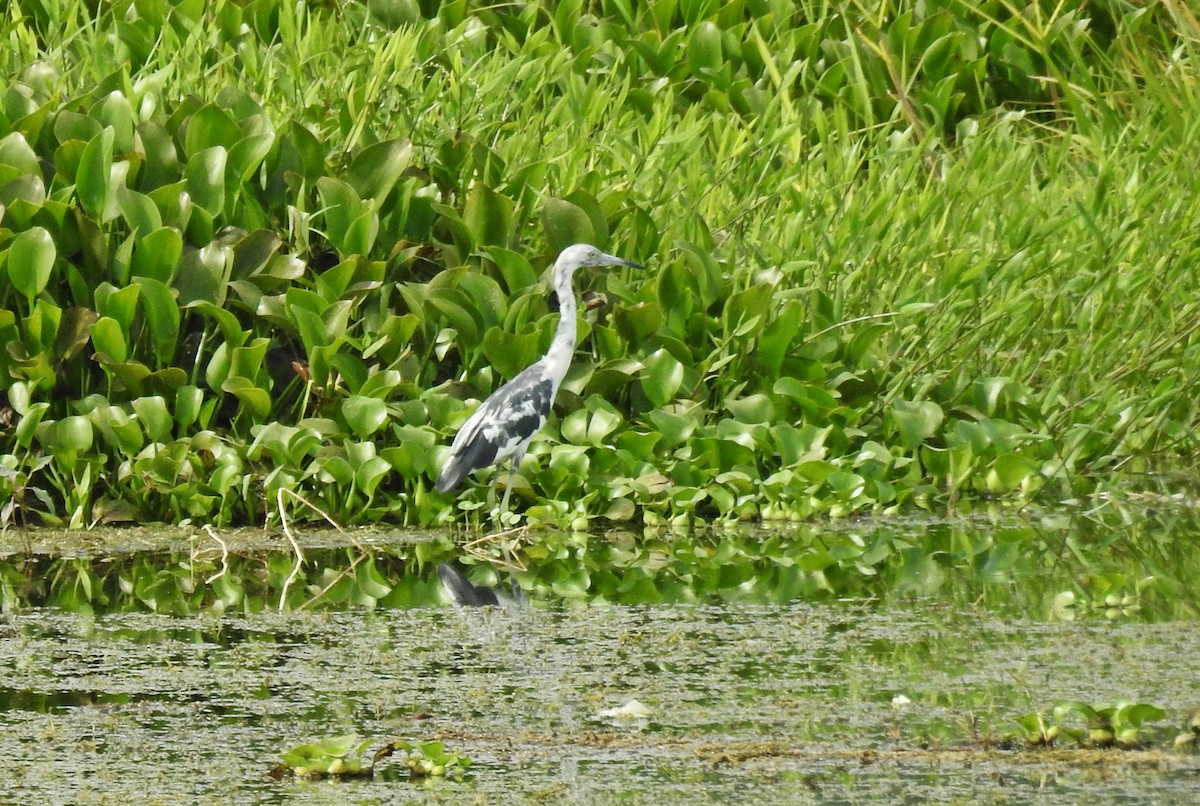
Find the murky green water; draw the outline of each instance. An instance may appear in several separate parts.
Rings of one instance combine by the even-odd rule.
[[[768,542],[761,534],[706,540],[648,539],[659,567],[614,562],[627,537],[530,538],[514,552],[531,564],[519,577],[534,601],[529,609],[452,609],[436,584],[429,552],[369,535],[371,578],[346,586],[368,566],[357,549],[308,547],[295,598],[309,609],[273,610],[293,555],[266,552],[243,534],[224,564],[239,579],[241,599],[205,581],[222,562],[194,545],[159,554],[116,550],[145,536],[113,533],[65,560],[14,552],[0,571],[9,610],[0,625],[0,794],[11,803],[388,803],[395,802],[698,803],[756,799],[765,803],[847,802],[1185,802],[1200,788],[1200,755],[1170,749],[1189,711],[1200,705],[1200,634],[1194,617],[1198,593],[1183,593],[1196,534],[1191,517],[1180,517],[1168,537],[1159,518],[1117,540],[1073,524],[1016,542],[1017,523],[861,524],[781,543],[782,553],[749,551]],[[348,733],[376,740],[437,738],[474,761],[465,781],[413,782],[385,760],[373,781],[276,781],[268,775],[282,751],[302,741]],[[1006,739],[1019,731],[1015,718],[1068,700],[1152,702],[1168,715],[1145,730],[1144,750],[1029,749]],[[877,563],[824,565],[825,588],[779,570],[780,556],[812,556],[814,544],[837,554],[851,532],[869,549],[885,535],[893,551]],[[606,585],[607,572],[634,598],[659,598],[655,604],[627,604],[587,595]],[[632,700],[649,709],[641,720],[599,716]],[[712,578],[696,547],[734,570]],[[161,601],[169,613],[146,612],[155,584]],[[609,567],[585,560],[603,554]],[[579,568],[589,583],[579,594]]]

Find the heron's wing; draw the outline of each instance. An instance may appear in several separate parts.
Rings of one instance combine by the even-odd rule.
[[[451,447],[451,454],[440,474],[436,486],[437,492],[445,492],[455,487],[470,472],[508,458],[531,439],[544,424],[549,414],[555,389],[552,380],[540,364],[533,364],[499,389],[479,407],[455,437]]]

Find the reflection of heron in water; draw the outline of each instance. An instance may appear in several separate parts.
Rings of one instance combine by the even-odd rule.
[[[471,583],[461,572],[449,564],[441,563],[437,570],[439,578],[456,605],[467,607],[525,605],[527,601],[523,591],[514,578],[510,586],[511,594],[503,596],[495,589]]]

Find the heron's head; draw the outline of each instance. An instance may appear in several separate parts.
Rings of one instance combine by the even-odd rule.
[[[611,266],[627,266],[637,268],[645,268],[640,264],[606,254],[595,247],[587,244],[575,244],[564,249],[560,254],[555,264],[555,273],[556,277],[564,274],[570,276],[576,269],[586,266],[598,267]]]

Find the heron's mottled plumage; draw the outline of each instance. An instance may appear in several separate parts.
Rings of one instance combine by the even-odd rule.
[[[555,397],[568,369],[576,344],[576,301],[572,285],[573,274],[579,267],[624,265],[641,268],[638,264],[608,255],[589,245],[577,244],[564,249],[554,265],[553,282],[560,309],[560,318],[549,352],[491,395],[469,418],[453,441],[449,458],[443,467],[435,487],[439,493],[454,489],[471,471],[509,460],[513,471],[518,467],[530,442],[548,419]],[[507,485],[501,508],[505,509],[511,485]]]

